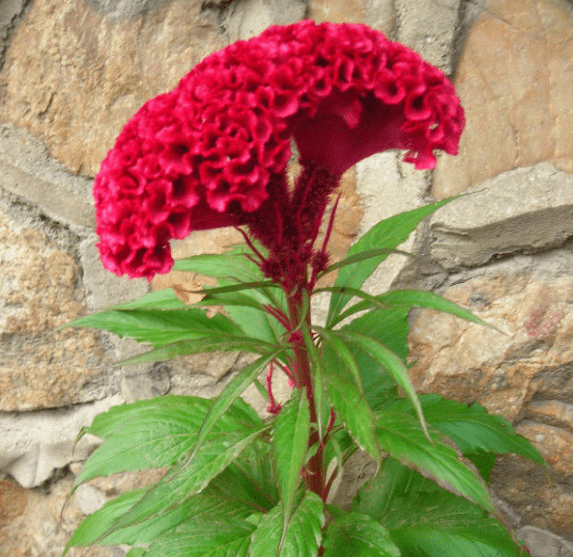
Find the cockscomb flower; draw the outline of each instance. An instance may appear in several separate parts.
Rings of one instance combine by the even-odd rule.
[[[383,34],[360,24],[319,24],[307,20],[288,26],[273,26],[254,39],[236,42],[204,59],[184,77],[173,91],[150,100],[128,122],[101,167],[94,186],[99,247],[104,266],[115,273],[151,278],[172,268],[169,239],[182,239],[194,230],[245,225],[273,252],[287,249],[288,240],[307,247],[306,261],[314,257],[310,248],[327,201],[343,172],[365,157],[389,149],[406,149],[405,160],[424,170],[435,167],[434,149],[456,154],[464,122],[464,113],[449,79],[405,46],[386,39]],[[303,172],[291,192],[285,175],[293,139],[300,153]]]

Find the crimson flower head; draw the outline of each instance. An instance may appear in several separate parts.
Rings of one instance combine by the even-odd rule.
[[[302,214],[300,204],[313,198],[313,209],[321,219],[330,185],[319,193],[305,189],[305,193],[287,192],[286,169],[294,139],[304,168],[316,167],[330,175],[335,186],[343,172],[365,157],[389,149],[406,149],[405,160],[424,170],[436,166],[435,149],[456,155],[465,116],[453,87],[444,74],[403,45],[387,40],[382,33],[360,24],[319,24],[307,20],[288,26],[273,26],[254,39],[236,42],[204,59],[184,77],[173,91],[150,100],[129,120],[102,165],[94,186],[99,247],[104,266],[115,273],[148,278],[168,271],[173,264],[168,243],[171,238],[182,239],[194,230],[255,223],[260,212],[281,201],[273,225],[282,225],[293,217],[285,207],[298,198],[298,215]],[[266,242],[278,250],[283,239]],[[277,233],[284,237],[289,227]]]

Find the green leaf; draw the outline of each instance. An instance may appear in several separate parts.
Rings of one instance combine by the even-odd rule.
[[[354,295],[364,298],[363,301],[356,303],[338,316],[332,323],[333,326],[339,322],[353,314],[367,310],[372,308],[376,309],[382,306],[387,308],[398,307],[408,307],[429,308],[448,313],[453,315],[475,323],[490,327],[492,327],[469,311],[435,293],[421,290],[395,290],[376,296],[367,296],[363,294],[354,293]]]
[[[107,310],[125,310],[148,309],[165,310],[190,308],[190,306],[185,305],[176,295],[172,288],[168,288],[151,292],[142,296],[130,302],[109,307]]]
[[[258,376],[261,370],[279,355],[285,349],[281,347],[273,352],[262,356],[246,367],[228,383],[218,397],[214,399],[201,426],[193,449],[193,453],[197,452],[208,435],[216,426],[218,422],[239,396]]]
[[[316,557],[322,538],[322,529],[324,522],[323,504],[320,498],[312,492],[303,491],[286,526],[286,532],[283,526],[283,512],[281,503],[262,517],[257,529],[253,532],[249,557]]]
[[[345,357],[340,357],[333,347],[340,348],[340,343],[330,343],[325,346],[323,357],[323,380],[327,395],[337,416],[342,422],[347,430],[362,450],[367,452],[379,463],[381,459],[380,451],[374,430],[374,415],[363,394],[360,385],[356,384],[355,376],[347,367],[345,363]]]
[[[508,421],[499,416],[489,414],[485,408],[477,403],[468,406],[453,400],[448,400],[436,394],[427,394],[420,397],[426,420],[436,428],[449,437],[466,456],[475,453],[477,459],[481,458],[479,452],[486,452],[504,454],[511,453],[525,457],[545,467],[545,463],[541,455],[528,439],[515,433],[514,429]],[[402,411],[407,411],[402,401],[394,401],[388,408],[398,409]],[[486,471],[489,466],[489,462],[484,462]]]
[[[410,380],[406,366],[403,360],[376,339],[346,328],[335,332],[353,343],[375,360],[395,381],[398,386],[402,389],[414,408],[425,434],[427,435],[427,429],[422,408],[415,389]]]
[[[244,520],[249,516],[249,510],[229,500],[222,495],[214,495],[209,491],[190,498],[194,504],[190,518],[154,541],[146,553],[146,557],[224,557],[246,557],[251,534],[256,527]]]
[[[181,506],[188,498],[204,490],[212,479],[218,475],[232,462],[237,459],[241,452],[258,436],[264,428],[231,432],[222,432],[210,433],[201,445],[200,449],[186,456],[157,483],[103,534],[107,537],[122,529],[154,519]]]
[[[521,549],[498,520],[490,517],[481,509],[475,505],[439,488],[428,493],[422,491],[394,499],[392,507],[383,520],[383,524],[390,532],[391,538],[400,549],[402,557],[440,557],[452,555],[459,557],[518,557]]]
[[[268,343],[258,339],[254,339],[246,336],[220,333],[215,335],[176,342],[124,360],[119,364],[128,365],[149,362],[165,361],[177,357],[200,353],[222,351],[246,351],[260,354],[276,347],[274,344]]]
[[[453,491],[474,502],[490,512],[494,512],[493,504],[485,486],[480,478],[476,475],[458,459],[458,453],[450,447],[444,444],[435,435],[432,444],[426,438],[419,423],[414,417],[407,413],[379,410],[376,414],[376,435],[382,449],[404,464],[417,470],[426,476],[428,475],[444,487]]]
[[[175,464],[196,442],[197,434],[213,401],[194,397],[168,395],[126,405],[116,406],[97,416],[91,426],[83,429],[80,435],[89,433],[106,440],[92,455],[80,472],[76,481],[76,487],[82,483],[99,476],[104,476],[125,471],[137,471],[155,469]],[[260,427],[263,423],[250,406],[238,399],[227,413],[219,419],[216,425],[216,431],[232,431],[244,428]]]
[[[295,493],[301,478],[301,471],[304,464],[307,451],[310,431],[310,415],[308,399],[306,393],[306,389],[295,389],[289,400],[274,420],[272,444],[278,484],[280,489],[285,524],[289,521],[293,506]]]
[[[110,310],[84,317],[73,322],[71,326],[101,329],[112,332],[121,337],[130,337],[140,342],[145,342],[157,347],[184,340],[196,339],[221,335],[231,335],[240,333],[238,327],[226,316],[219,314],[209,318],[203,310],[191,308],[187,309],[160,310],[154,309]]]
[[[330,265],[322,272],[318,274],[318,278],[319,278],[337,269],[382,255],[386,256],[393,254],[398,254],[411,257],[414,257],[413,254],[401,250],[385,248],[377,248],[363,251],[347,257],[342,260]]]
[[[271,447],[267,440],[255,439],[253,443],[247,446],[240,456],[232,463],[216,478],[210,483],[209,488],[215,491],[228,500],[232,499],[242,505],[250,508],[252,513],[264,513],[269,511],[278,503],[279,495],[273,473],[272,464]]]
[[[232,279],[237,282],[256,281],[264,277],[256,264],[249,260],[246,256],[247,253],[253,253],[249,249],[242,246],[237,246],[237,248],[221,254],[206,254],[198,255],[175,261],[173,269],[181,271],[192,272],[220,279]]]
[[[440,489],[437,485],[401,463],[389,455],[382,463],[379,473],[375,476],[360,489],[353,503],[353,510],[357,510],[383,524],[385,515],[389,512],[395,498],[405,496],[409,493],[419,491],[421,487],[434,486],[435,489]]]
[[[324,550],[324,557],[339,557],[345,555],[355,557],[400,557],[400,551],[393,542],[386,528],[368,516],[353,511],[328,523],[325,531],[323,544]]]
[[[167,512],[141,523],[115,532],[108,536],[104,534],[146,494],[144,488],[120,494],[115,500],[106,503],[103,507],[84,519],[74,532],[65,548],[64,556],[72,546],[89,546],[97,542],[101,545],[107,545],[145,543],[151,542],[164,532],[174,527],[187,519],[194,506],[189,499],[181,505]]]
[[[391,250],[395,249],[408,238],[422,220],[450,201],[452,198],[445,200],[394,216],[379,222],[360,238],[348,251],[347,258],[369,250],[384,249]],[[388,253],[383,253],[377,256],[340,268],[334,286],[346,286],[356,288],[360,288],[364,282],[384,260],[388,257]],[[332,322],[343,309],[352,296],[344,294],[332,294],[327,320],[327,327],[331,326]]]

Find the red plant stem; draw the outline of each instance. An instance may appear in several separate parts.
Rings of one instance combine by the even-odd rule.
[[[325,479],[323,460],[323,448],[321,444],[317,424],[317,416],[314,398],[314,386],[312,381],[309,356],[305,344],[304,337],[301,335],[293,340],[294,362],[294,383],[297,388],[306,389],[310,412],[311,432],[308,443],[309,448],[316,444],[320,445],[317,451],[310,459],[307,465],[304,476],[305,483],[308,489],[323,499]],[[306,316],[301,315],[302,307],[302,296],[299,289],[294,295],[288,297],[288,305],[291,322],[291,332],[304,320],[305,326],[310,326],[310,310]]]

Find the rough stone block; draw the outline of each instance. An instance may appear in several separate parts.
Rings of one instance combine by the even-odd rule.
[[[558,536],[546,530],[532,526],[526,526],[519,529],[517,533],[518,537],[524,541],[530,552],[533,557],[573,557],[573,544]]]
[[[522,253],[531,253],[560,246],[573,234],[573,175],[557,170],[551,163],[544,163],[531,168],[522,168],[505,173],[472,188],[469,195],[455,200],[438,211],[432,219],[430,229],[434,239],[431,249],[431,256],[444,267],[451,270],[466,266],[483,265],[493,259],[507,254]]]
[[[84,314],[85,308],[80,268],[72,255],[45,236],[41,230],[20,225],[0,210],[0,275],[3,279],[0,294],[0,411],[30,410],[51,407],[59,407],[104,398],[114,392],[114,371],[105,366],[103,353],[98,334],[94,331],[71,329],[55,330]]]
[[[468,187],[515,168],[531,166],[550,159],[561,170],[573,172],[573,105],[571,93],[573,89],[573,4],[564,0],[490,0],[481,17],[476,18],[466,38],[456,71],[455,86],[466,112],[467,125],[460,142],[459,155],[455,157],[445,157],[438,162],[432,192],[436,198],[444,198],[462,192]],[[467,6],[473,6],[475,2],[467,2]]]
[[[116,396],[95,403],[75,406],[68,409],[51,410],[23,413],[0,413],[0,471],[11,475],[22,486],[28,488],[38,486],[50,478],[55,470],[63,468],[71,463],[84,461],[100,442],[94,436],[87,436],[74,448],[75,438],[82,427],[90,424],[96,415],[124,401]]]
[[[433,0],[397,0],[396,5],[398,26],[397,31],[397,39],[416,51],[426,60],[448,74],[452,74],[452,54],[458,16],[460,0],[448,0],[437,2]]]
[[[207,55],[226,44],[215,13],[201,13],[202,0],[174,0],[161,2],[157,10],[114,23],[81,0],[47,0],[32,3],[24,24],[17,27],[6,53],[6,61],[0,73],[0,85],[3,94],[0,113],[3,120],[24,128],[44,142],[50,154],[62,162],[73,172],[93,176],[124,124],[147,100],[174,87],[187,72]],[[98,4],[113,7],[158,4],[152,0],[140,2],[118,2],[101,0]]]
[[[225,20],[225,25],[231,42],[248,39],[259,34],[271,25],[284,25],[294,23],[301,20],[305,16],[306,6],[305,0],[291,0],[287,3],[283,0],[244,0],[230,5]]]
[[[25,131],[9,125],[1,125],[0,130],[0,187],[36,206],[50,218],[74,228],[94,228],[94,213],[91,192],[91,180],[70,174],[60,162],[50,158],[43,144]]]

